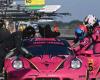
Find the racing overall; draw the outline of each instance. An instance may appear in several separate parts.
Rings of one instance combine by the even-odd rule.
[[[92,35],[93,41],[93,50],[94,54],[96,54],[100,53],[100,26],[99,26],[95,27],[95,28]]]
[[[84,39],[79,41],[79,45],[73,49],[76,55],[77,54],[84,54],[84,53],[91,45],[92,40],[91,40],[90,36],[86,36]]]
[[[10,34],[10,32],[5,29],[0,28],[0,37],[1,35],[0,42],[0,73],[2,73],[4,64],[4,61],[7,54],[10,50],[16,47],[19,52],[20,50],[20,53],[24,53],[23,54],[25,53],[21,50],[20,46],[21,48],[21,34],[18,32],[16,32],[12,34]],[[5,31],[4,32],[4,30],[5,30]],[[2,36],[3,36],[3,37],[2,38]]]
[[[0,30],[0,73],[2,73],[2,71],[4,63],[5,56],[7,55],[7,51],[6,48],[8,47],[5,47],[9,45],[8,44],[12,45],[8,42],[11,41],[7,39],[10,37],[10,32],[6,29],[1,27]]]
[[[52,38],[55,37],[60,36],[60,32],[56,32],[52,31],[50,25],[48,24],[44,27],[39,26],[39,33],[40,33],[42,37],[48,38]]]
[[[98,27],[95,27],[93,33],[90,35],[86,37],[82,40],[80,41],[78,46],[74,48],[74,52],[75,50],[76,54],[80,54],[85,53],[83,52],[90,49],[93,50],[94,55],[95,54],[99,54],[98,53],[100,54],[100,47],[99,49],[100,45],[100,26],[96,26]],[[91,48],[91,46],[92,46],[92,47]]]

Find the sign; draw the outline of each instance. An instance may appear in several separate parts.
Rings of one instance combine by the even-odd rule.
[[[27,9],[33,9],[31,10],[35,9],[34,10],[43,8],[45,4],[45,0],[25,0],[25,4],[27,7]]]
[[[36,6],[45,5],[45,0],[25,0],[25,5],[28,6]]]

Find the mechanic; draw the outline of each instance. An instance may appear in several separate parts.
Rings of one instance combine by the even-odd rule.
[[[3,66],[4,66],[4,59],[5,59],[5,57],[7,55],[8,52],[7,52],[6,46],[8,46],[7,40],[10,38],[10,36],[11,35],[10,32],[6,28],[4,28],[5,24],[3,19],[0,19],[0,73],[2,73],[3,70]],[[1,74],[0,75],[1,75]]]
[[[21,27],[22,28],[17,31],[13,33],[12,33],[10,37],[12,38],[8,40],[10,40],[10,43],[11,41],[13,45],[9,46],[11,45],[8,46],[11,47],[8,51],[14,48],[16,48],[14,51],[15,55],[16,54],[18,55],[16,56],[21,55],[27,58],[31,57],[31,55],[26,53],[27,52],[22,49],[23,44],[22,46],[23,41],[34,37],[35,33],[35,31],[33,27],[29,26],[27,27],[24,29],[25,28],[21,29],[23,28]]]
[[[89,35],[87,33],[87,27],[83,25],[78,25],[80,26],[76,28],[75,31],[75,38],[73,42],[74,45],[77,43],[80,43],[76,45],[78,46],[73,47],[72,45],[71,48],[72,46],[72,51],[73,49],[76,54],[84,54],[82,53],[86,52],[86,49],[87,51],[91,44],[91,39]]]
[[[50,25],[48,24],[44,27],[39,26],[39,31],[42,37],[49,38],[54,38],[60,35],[60,32],[53,32],[51,29]]]
[[[35,33],[36,33],[34,28],[31,26],[29,26],[25,28],[22,33],[23,33],[23,38],[29,38],[27,39],[31,38],[34,38],[35,37]]]
[[[33,26],[35,30],[35,38],[37,38],[41,37],[41,35],[39,31],[39,26],[42,27],[39,25],[38,24]]]
[[[100,28],[98,19],[93,15],[89,14],[91,15],[86,16],[84,20],[84,25],[87,27],[89,36],[91,36],[93,45],[93,51],[96,55],[96,53],[100,53],[100,48],[99,50],[100,44]]]

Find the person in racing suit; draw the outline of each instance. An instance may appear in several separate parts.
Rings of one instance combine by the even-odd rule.
[[[75,31],[76,37],[74,41],[74,45],[75,44],[79,41],[79,47],[78,45],[75,49],[74,47],[74,51],[77,51],[79,53],[83,52],[82,53],[87,49],[89,49],[93,50],[93,52],[94,54],[99,53],[100,53],[100,48],[99,50],[100,42],[100,28],[98,19],[93,15],[89,15],[87,16],[86,16],[83,23],[84,23],[84,27],[83,25],[84,29],[84,30],[82,29],[81,28],[83,27],[80,27],[81,30],[79,30],[80,29],[76,29]],[[82,32],[86,31],[87,36],[86,34],[86,36],[78,36],[81,35],[81,31],[82,30],[84,31]],[[79,52],[80,49],[81,52]],[[86,26],[86,30],[85,28]],[[82,47],[83,46],[85,47]]]
[[[2,74],[3,70],[4,62],[5,58],[11,49],[16,48],[16,52],[17,50],[19,52],[20,50],[20,54],[24,54],[24,53],[21,49],[21,43],[22,39],[21,41],[22,37],[20,32],[15,32],[11,33],[5,28],[3,28],[4,24],[4,21],[2,20],[0,20],[0,74],[1,72],[0,76],[3,76],[3,72]]]
[[[31,26],[26,27],[23,31],[22,34],[23,40],[25,38],[29,39],[30,38],[34,38],[35,37],[35,33],[36,33],[34,28]]]
[[[98,53],[100,54],[100,47],[99,49],[100,45],[100,26],[96,26],[94,30],[92,35],[93,41],[93,50],[95,54],[99,54]]]
[[[5,46],[9,46],[8,45],[7,41],[10,41],[8,40],[10,37],[10,32],[5,28],[4,27],[5,24],[3,19],[0,19],[0,73],[2,73],[3,69],[5,56],[7,55],[7,47]]]
[[[26,54],[26,53],[23,49],[22,51],[22,47],[24,47],[22,43],[25,41],[23,40],[27,40],[33,38],[34,38],[35,34],[35,29],[31,26],[29,26],[24,29],[25,30],[18,31],[14,33],[13,33],[12,37],[13,36],[16,49],[18,54],[20,54],[27,58],[31,56],[30,54]]]
[[[73,42],[73,44],[74,44],[78,43],[76,47],[72,48],[76,54],[83,54],[87,49],[88,51],[88,49],[91,44],[91,39],[89,35],[87,33],[87,27],[83,25],[78,25],[80,26],[76,28],[75,31],[75,36],[76,36]]]
[[[87,28],[88,29],[88,33],[91,37],[92,38],[93,52],[94,54],[99,53],[100,53],[100,48],[99,50],[100,44],[100,25],[98,20],[94,15],[90,14],[91,15],[86,16],[84,20],[84,24]]]
[[[4,64],[5,56],[6,58],[7,52],[8,54],[10,50],[14,48],[16,48],[15,52],[18,52],[16,53],[21,54],[25,56],[26,57],[30,55],[28,55],[21,49],[22,43],[22,38],[29,37],[31,36],[31,34],[34,36],[35,33],[33,27],[31,31],[31,28],[29,27],[24,30],[24,32],[18,31],[11,33],[5,28],[3,28],[4,24],[4,21],[2,20],[0,20],[0,73],[2,73]],[[1,77],[3,74],[0,75]],[[32,33],[33,31],[34,33]]]
[[[56,37],[60,35],[60,32],[56,32],[52,31],[50,25],[48,23],[45,27],[37,26],[39,27],[39,31],[42,37],[49,38],[51,38]]]

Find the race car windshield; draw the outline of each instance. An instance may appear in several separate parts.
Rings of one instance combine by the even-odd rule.
[[[63,44],[65,43],[53,42],[34,42],[32,46],[27,47],[27,50],[34,55],[41,55],[45,54],[56,55],[71,55],[72,54],[70,50],[68,49],[68,45]]]

